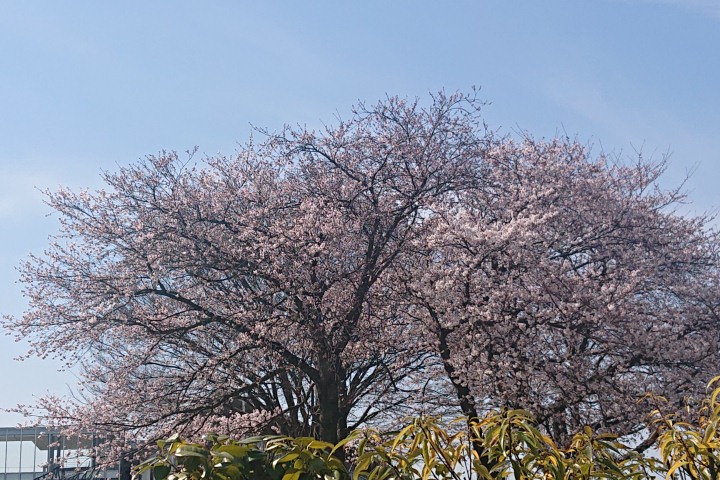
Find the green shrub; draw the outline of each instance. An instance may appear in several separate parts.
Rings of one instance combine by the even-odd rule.
[[[500,409],[474,421],[461,420],[448,423],[429,417],[413,418],[400,431],[384,433],[369,429],[356,431],[336,445],[306,437],[267,436],[234,440],[226,436],[206,435],[201,443],[192,443],[174,437],[158,442],[159,453],[137,467],[138,474],[152,469],[154,480],[456,480],[468,479],[489,480],[501,479],[534,480],[648,479],[720,480],[720,376],[709,384],[715,389],[694,408],[689,403],[682,417],[676,414],[665,414],[659,406],[651,413],[649,425],[653,428],[660,459],[637,452],[613,435],[605,433],[598,434],[588,427],[575,434],[567,447],[560,447],[548,436],[542,433],[531,414],[523,410]]]

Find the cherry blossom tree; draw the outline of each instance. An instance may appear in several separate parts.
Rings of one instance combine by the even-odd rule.
[[[577,141],[497,138],[486,130],[474,95],[436,95],[427,107],[397,98],[357,108],[351,118],[321,132],[289,128],[259,144],[249,144],[233,156],[183,160],[168,151],[104,176],[107,190],[48,193],[48,202],[58,213],[62,228],[45,254],[31,257],[21,268],[30,307],[21,318],[5,318],[5,326],[31,342],[31,354],[61,356],[82,369],[79,397],[65,402],[49,397],[40,406],[58,423],[103,429],[147,440],[182,431],[187,434],[210,430],[238,434],[269,429],[336,442],[356,426],[438,407],[456,408],[470,418],[499,405],[530,409],[547,431],[561,440],[585,423],[600,431],[634,432],[644,422],[636,399],[650,390],[676,400],[702,387],[718,371],[718,240],[705,218],[686,218],[673,211],[683,197],[656,185],[663,166],[641,160],[628,166],[590,155]]]
[[[415,390],[435,356],[412,340],[412,318],[397,309],[399,292],[388,288],[385,279],[400,265],[409,265],[417,242],[426,235],[424,207],[473,186],[488,141],[479,121],[477,101],[471,96],[439,94],[427,108],[394,97],[373,107],[359,107],[351,119],[321,133],[298,129],[271,136],[261,145],[250,144],[234,156],[182,161],[176,154],[166,152],[104,176],[107,190],[49,193],[49,204],[59,213],[61,232],[44,255],[31,257],[21,268],[30,306],[24,317],[5,320],[19,337],[31,339],[34,354],[68,356],[68,363],[82,363],[81,398],[67,405],[52,399],[43,405],[61,423],[84,422],[107,429],[131,432],[148,440],[180,429],[188,433],[210,429],[238,433],[262,426],[295,435],[313,435],[334,443],[357,426],[392,411],[396,416],[420,400]]]
[[[463,192],[459,198],[437,208],[433,232],[422,244],[430,254],[405,272],[404,281],[414,290],[427,331],[437,340],[437,348],[465,414],[471,417],[497,405],[529,409],[556,440],[563,441],[584,425],[618,434],[636,433],[643,425],[644,411],[636,403],[648,391],[664,395],[680,406],[685,396],[699,392],[720,367],[718,352],[718,236],[708,228],[708,218],[685,218],[674,211],[684,197],[677,191],[663,191],[656,183],[665,166],[641,160],[628,166],[615,163],[604,157],[590,158],[584,146],[562,139],[543,142],[527,138],[519,142],[506,140],[487,151],[483,161],[487,168],[484,187]]]

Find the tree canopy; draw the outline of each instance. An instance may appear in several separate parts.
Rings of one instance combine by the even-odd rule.
[[[396,98],[356,108],[351,118],[319,132],[293,127],[241,148],[234,157],[184,158],[166,151],[104,176],[107,190],[48,192],[48,202],[58,213],[62,228],[44,255],[31,256],[21,268],[30,307],[21,318],[5,318],[4,325],[31,342],[33,354],[62,356],[82,366],[81,396],[65,403],[49,398],[41,406],[59,423],[92,425],[152,440],[180,430],[188,434],[209,430],[238,434],[252,431],[310,435],[335,444],[357,426],[399,418],[411,412],[459,411],[473,418],[496,406],[523,407],[535,414],[541,426],[563,440],[583,425],[625,433],[637,431],[643,420],[635,399],[650,390],[663,394],[679,405],[683,396],[701,389],[718,369],[717,267],[719,243],[706,218],[687,218],[674,212],[683,196],[657,186],[664,165],[642,160],[628,165],[590,154],[585,146],[568,139],[503,138],[488,131],[480,117],[480,102],[472,95],[434,95],[428,105]]]

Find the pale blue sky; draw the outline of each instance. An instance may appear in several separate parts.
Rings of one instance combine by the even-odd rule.
[[[20,314],[25,306],[14,268],[29,251],[41,252],[56,225],[38,190],[60,186],[100,187],[99,173],[163,149],[187,150],[197,145],[203,154],[230,153],[248,138],[251,124],[276,130],[286,123],[316,126],[346,115],[357,100],[373,102],[387,94],[420,97],[440,89],[468,91],[473,85],[480,87],[488,125],[505,133],[526,130],[542,138],[565,132],[606,151],[630,155],[636,148],[659,159],[666,152],[673,153],[665,185],[674,187],[690,169],[696,172],[687,184],[694,212],[720,207],[720,54],[720,0],[424,1],[313,1],[197,2],[181,1],[125,2],[0,0],[0,313]],[[57,362],[32,360],[18,364],[11,359],[24,350],[9,337],[0,337],[0,408],[27,401],[47,391],[67,393],[73,375],[57,372]],[[15,424],[19,416],[0,413],[0,424]]]

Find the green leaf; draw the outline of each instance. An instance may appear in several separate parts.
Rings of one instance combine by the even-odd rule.
[[[282,480],[299,480],[300,476],[302,472],[300,471],[295,471],[293,472],[289,472],[284,475],[283,474]]]
[[[154,480],[165,480],[168,476],[172,468],[168,465],[157,465],[152,469],[153,475]]]
[[[248,446],[242,445],[238,445],[231,444],[227,445],[223,445],[216,448],[213,451],[214,454],[221,453],[228,454],[235,458],[241,458],[247,456],[250,450]]]
[[[195,457],[208,458],[209,453],[206,449],[193,445],[181,445],[175,450],[174,455],[178,457]]]
[[[256,444],[273,440],[277,438],[279,438],[277,437],[269,437],[253,436],[255,437],[250,437],[244,438],[236,442],[239,444],[245,445],[250,444]],[[279,437],[280,438],[286,438],[284,437]]]
[[[282,457],[277,459],[273,461],[272,465],[275,466],[282,463],[286,463],[294,460],[299,457],[299,453],[293,452],[291,452]]]
[[[352,434],[347,437],[341,440],[331,448],[330,453],[333,454],[339,449],[343,448],[346,444],[358,437],[357,436],[356,434]]]
[[[307,448],[314,449],[320,449],[325,450],[325,449],[329,450],[333,448],[335,446],[331,443],[318,440],[312,440],[307,446]]]
[[[231,462],[235,460],[235,456],[228,452],[222,451],[215,451],[214,450],[213,455],[216,459],[220,459],[223,463],[227,462]]]

